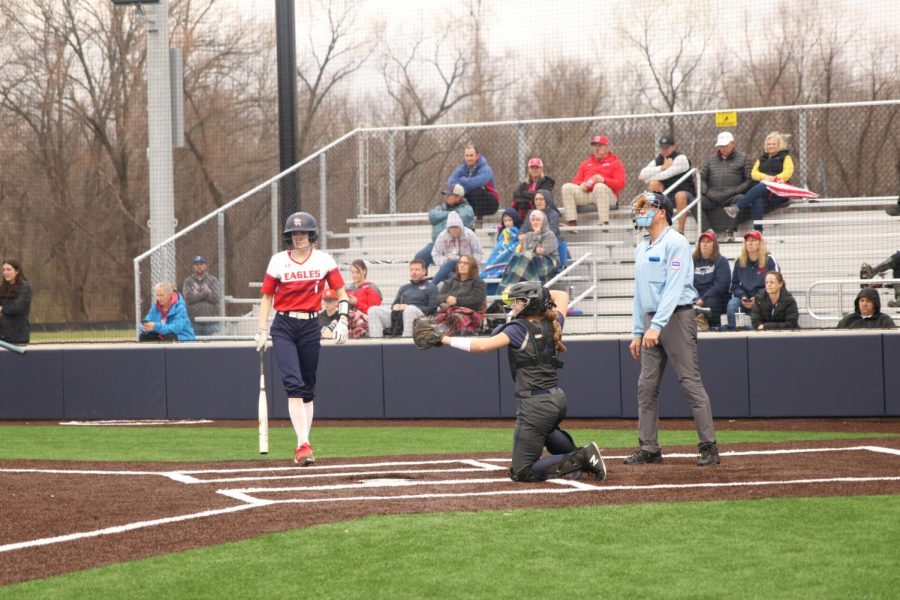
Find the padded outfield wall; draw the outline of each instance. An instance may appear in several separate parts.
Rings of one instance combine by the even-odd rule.
[[[0,419],[256,419],[260,363],[250,343],[197,343],[189,344],[42,345],[29,347],[26,356],[0,351]],[[702,374],[717,418],[900,416],[900,333],[833,332],[701,334],[699,349]],[[426,418],[509,418],[515,415],[515,400],[505,352],[469,354],[447,348],[418,351],[409,340],[388,340],[381,343],[354,340],[342,347],[324,343],[318,373],[317,418],[405,419]],[[569,337],[560,381],[569,398],[569,417],[600,418],[637,417],[636,385],[639,368],[628,352],[629,338],[620,336]],[[661,388],[661,417],[691,416],[670,366]],[[271,418],[288,418],[286,397],[270,352],[266,352],[266,375]]]

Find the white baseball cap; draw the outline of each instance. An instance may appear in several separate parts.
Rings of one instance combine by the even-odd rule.
[[[732,133],[727,131],[722,131],[724,132],[719,133],[716,141],[716,147],[720,147],[728,145],[734,141],[734,137]]]

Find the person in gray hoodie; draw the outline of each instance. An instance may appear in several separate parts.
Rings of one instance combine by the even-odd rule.
[[[896,327],[895,323],[890,316],[881,312],[881,306],[880,295],[875,289],[868,287],[861,290],[854,301],[854,312],[847,315],[838,323],[837,328],[842,329],[892,329]]]
[[[434,285],[438,285],[454,273],[458,261],[461,256],[467,255],[472,256],[480,263],[483,258],[483,250],[475,233],[464,226],[460,215],[455,212],[451,212],[446,219],[446,226],[443,232],[436,238],[432,251],[432,262],[440,268],[431,281]]]

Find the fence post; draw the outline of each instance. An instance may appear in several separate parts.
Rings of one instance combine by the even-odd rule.
[[[525,123],[518,123],[517,126],[518,163],[519,181],[524,181],[527,173],[526,162],[526,152]]]
[[[271,185],[270,209],[271,215],[271,254],[273,255],[277,253],[280,247],[281,233],[279,226],[278,212],[279,208],[279,199],[278,182],[274,181]]]
[[[225,239],[225,212],[218,212],[217,217],[217,228],[218,232],[217,249],[217,254],[218,276],[220,289],[219,292],[219,316],[225,316],[226,266]]]
[[[364,133],[360,133],[357,139],[358,151],[358,162],[357,167],[358,185],[357,214],[367,214],[368,200],[367,196],[368,186],[368,149]]]
[[[807,126],[807,110],[802,108],[799,112],[798,135],[798,173],[797,184],[802,187],[808,187],[807,175],[808,173],[808,149]]]
[[[395,131],[391,129],[388,133],[388,146],[387,150],[388,164],[388,179],[389,213],[394,215],[397,211],[396,170],[395,141]]]
[[[327,243],[328,239],[327,232],[328,231],[327,220],[327,152],[321,152],[319,160],[320,198],[319,203],[319,216],[320,214],[319,230],[322,234],[320,237],[322,249],[327,249]]]

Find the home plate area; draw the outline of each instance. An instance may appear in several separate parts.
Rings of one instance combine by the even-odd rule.
[[[510,459],[494,457],[474,459],[423,460],[323,465],[306,468],[299,475],[296,469],[225,470],[184,472],[186,482],[218,485],[220,494],[254,505],[374,502],[385,500],[418,500],[526,495],[552,495],[588,492],[605,494],[624,493],[643,493],[650,502],[657,492],[712,490],[818,486],[840,484],[855,484],[900,481],[900,450],[874,446],[854,446],[841,448],[804,448],[723,452],[722,457],[732,468],[695,469],[686,473],[683,468],[696,460],[694,453],[666,453],[666,465],[626,466],[620,464],[625,454],[609,454],[605,456],[610,473],[605,481],[599,482],[585,474],[579,480],[561,479],[526,485],[510,481],[507,475]],[[873,453],[896,457],[895,461],[875,461],[895,464],[873,471],[865,456]],[[671,481],[673,465],[681,472],[680,481]],[[770,490],[763,495],[783,495],[778,491]],[[845,457],[854,455],[858,460],[848,462]],[[735,469],[743,477],[735,481]],[[239,488],[226,484],[245,484]]]
[[[250,538],[265,534],[379,514],[525,509],[655,502],[714,501],[780,497],[900,494],[900,439],[896,438],[867,439],[864,446],[853,440],[733,445],[723,450],[721,466],[699,468],[691,447],[664,449],[665,463],[635,466],[621,464],[629,449],[605,450],[608,478],[600,483],[587,475],[576,481],[563,479],[527,484],[512,482],[508,477],[509,457],[495,454],[440,455],[368,458],[320,458],[316,465],[302,468],[285,465],[285,461],[197,464],[0,461],[0,488],[7,494],[0,506],[0,560],[8,567],[0,571],[0,585],[96,566]]]

